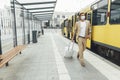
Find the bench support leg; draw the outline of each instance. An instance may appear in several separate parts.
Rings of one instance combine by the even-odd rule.
[[[10,65],[9,64],[7,61],[6,66],[6,67]]]
[[[0,63],[2,60],[4,59],[0,59]]]
[[[19,54],[22,54],[20,51]]]

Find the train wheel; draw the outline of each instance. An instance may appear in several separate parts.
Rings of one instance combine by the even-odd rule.
[[[98,46],[97,49],[97,53],[102,56],[105,57],[105,48],[101,46]]]

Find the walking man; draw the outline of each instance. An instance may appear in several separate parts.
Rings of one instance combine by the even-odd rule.
[[[87,39],[90,39],[91,35],[91,25],[89,21],[87,19],[86,21],[85,13],[80,13],[80,20],[76,22],[75,27],[74,34],[72,40],[73,41],[75,33],[76,33],[76,38],[78,41],[79,50],[77,56],[78,60],[79,59],[82,66],[85,67],[84,58],[84,53],[83,53],[86,48],[86,43]]]

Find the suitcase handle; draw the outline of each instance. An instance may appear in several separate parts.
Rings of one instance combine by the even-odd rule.
[[[70,48],[72,44],[72,50],[74,46],[74,42],[70,42],[69,44],[68,51]]]

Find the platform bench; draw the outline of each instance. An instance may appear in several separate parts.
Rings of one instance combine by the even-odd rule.
[[[5,53],[0,56],[1,59],[0,64],[0,68],[4,66],[6,63],[6,66],[8,66],[8,62],[18,54],[20,53],[21,55],[21,52],[24,48],[25,50],[26,45],[20,45],[18,46],[17,46]]]

